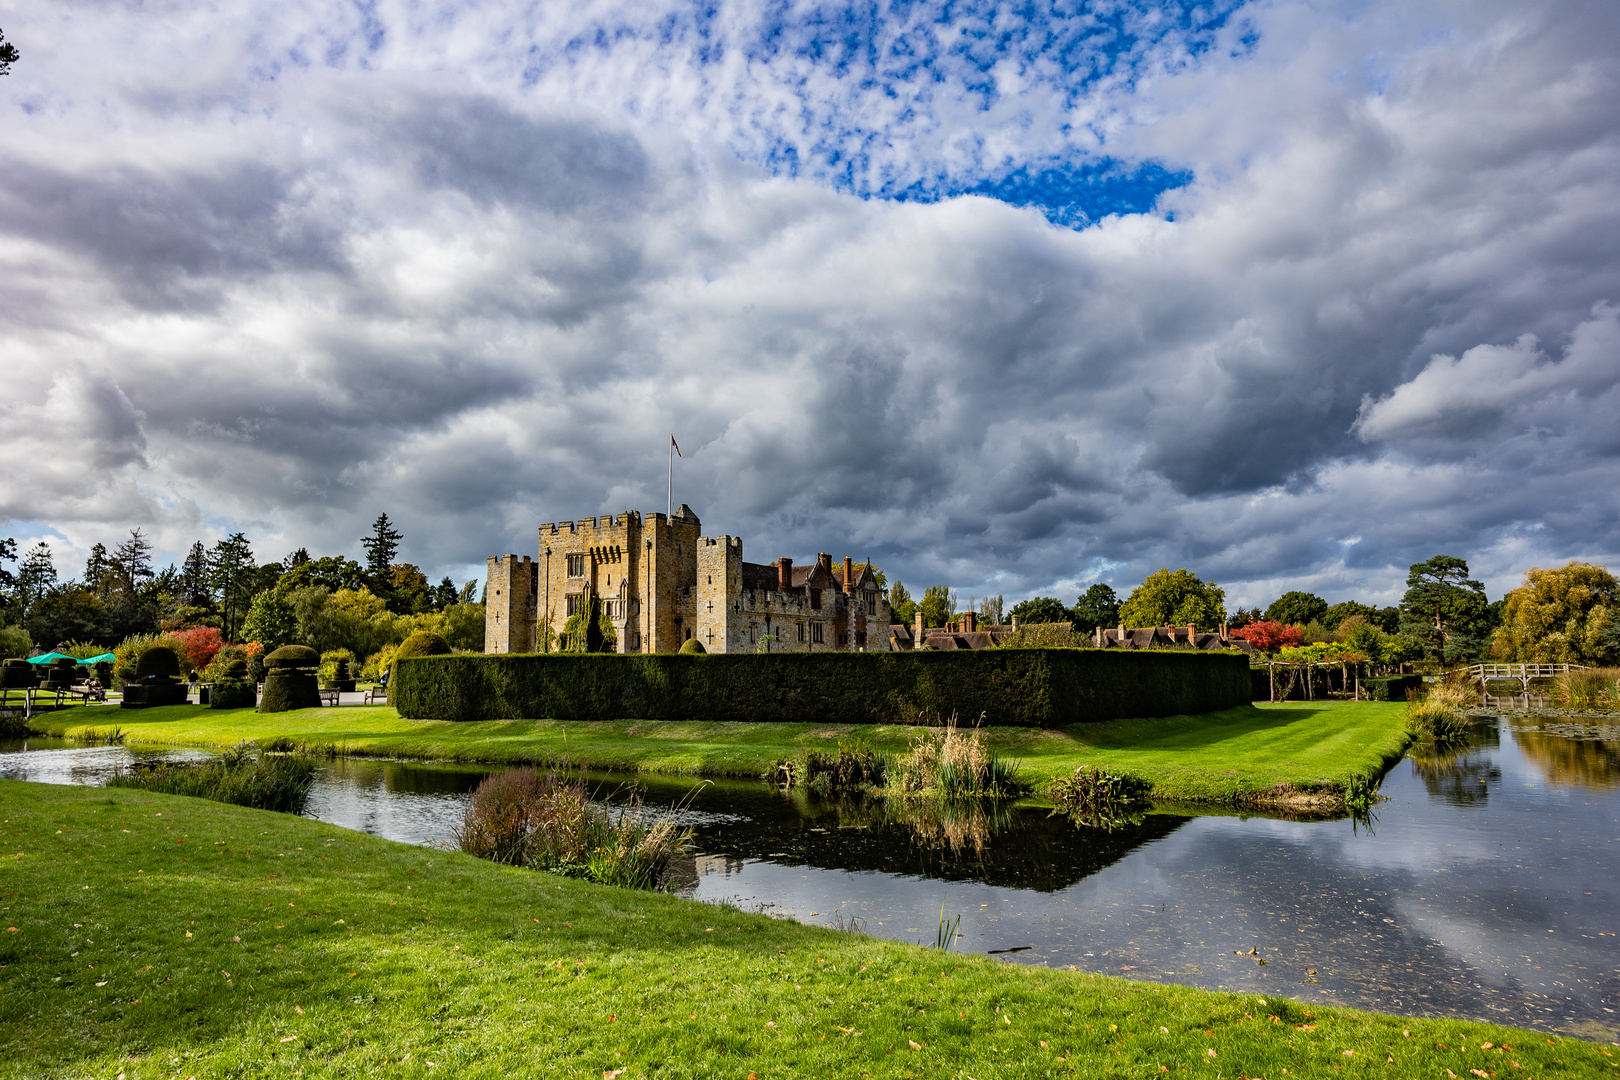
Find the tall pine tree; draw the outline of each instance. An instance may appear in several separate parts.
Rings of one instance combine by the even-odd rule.
[[[390,570],[400,545],[402,534],[396,530],[385,512],[374,521],[372,535],[362,538],[361,542],[367,554],[367,571],[378,589],[387,590],[389,586]]]

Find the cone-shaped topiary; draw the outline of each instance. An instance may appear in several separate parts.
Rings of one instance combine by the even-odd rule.
[[[678,651],[681,654],[706,654],[707,650],[699,640],[695,638],[690,638],[683,642]]]
[[[264,661],[267,671],[263,694],[258,705],[258,712],[265,713],[319,707],[321,703],[316,673],[319,663],[319,655],[313,648],[297,645],[288,645],[267,654]]]

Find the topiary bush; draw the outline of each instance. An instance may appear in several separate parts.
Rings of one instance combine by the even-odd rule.
[[[34,667],[22,659],[7,659],[0,667],[0,688],[9,689],[30,689],[36,685]]]
[[[210,709],[234,709],[253,708],[257,703],[257,689],[255,681],[250,678],[248,664],[242,660],[236,660],[228,663],[211,687]]]
[[[458,720],[541,718],[577,720],[637,719],[846,723],[891,722],[938,724],[951,716],[983,718],[987,724],[1055,727],[1078,722],[1204,713],[1249,703],[1248,661],[1242,654],[1035,648],[968,651],[581,656],[566,654],[437,656],[405,658],[396,663],[389,697],[404,718]]]
[[[336,649],[321,653],[319,674],[321,685],[328,689],[336,689],[342,692],[353,692],[355,688],[355,678],[353,673],[355,664],[354,654],[349,649]]]
[[[264,689],[257,708],[260,714],[319,707],[321,703],[316,673],[320,662],[320,655],[307,646],[289,645],[273,651],[264,658],[266,673]]]
[[[180,667],[177,655],[171,648],[160,644],[142,650],[136,663],[133,679],[125,682],[122,707],[135,708],[182,704],[187,703],[187,688],[178,681]]]
[[[706,654],[707,650],[699,640],[695,638],[690,638],[683,642],[678,652],[685,655]]]
[[[452,651],[447,641],[439,634],[429,631],[417,631],[408,636],[399,646],[394,654],[395,660],[410,657],[440,655],[449,655]]]
[[[146,650],[139,658],[136,665],[137,674],[142,677],[166,677],[177,678],[180,673],[179,658],[170,647],[159,645]]]
[[[60,658],[50,662],[46,667],[45,678],[42,688],[47,691],[67,691],[74,685],[77,662],[71,658]]]

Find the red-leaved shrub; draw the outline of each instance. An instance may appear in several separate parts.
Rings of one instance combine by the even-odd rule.
[[[225,644],[220,630],[213,627],[201,626],[170,633],[164,636],[177,644],[181,657],[188,670],[201,671],[207,667],[221,647]]]
[[[1231,636],[1244,638],[1259,651],[1265,653],[1275,653],[1281,648],[1301,645],[1303,640],[1301,631],[1298,627],[1273,621],[1259,621],[1231,631]]]

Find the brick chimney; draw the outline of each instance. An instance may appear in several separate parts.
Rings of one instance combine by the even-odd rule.
[[[792,590],[792,570],[793,560],[789,557],[781,557],[777,560],[778,568],[779,591],[786,593]]]
[[[976,629],[976,612],[967,611],[962,613],[961,618],[961,632],[966,633],[973,633]]]
[[[853,572],[853,559],[849,556],[845,556],[843,561],[844,585],[844,592],[849,593],[853,592],[854,577]]]
[[[923,613],[920,604],[915,613],[914,620],[914,647],[921,647],[925,630]]]
[[[1187,633],[1187,640],[1189,644],[1196,644],[1196,630],[1195,625],[1190,624],[1186,627]]]
[[[832,561],[830,553],[818,553],[817,562],[819,566],[830,574],[832,567]]]

